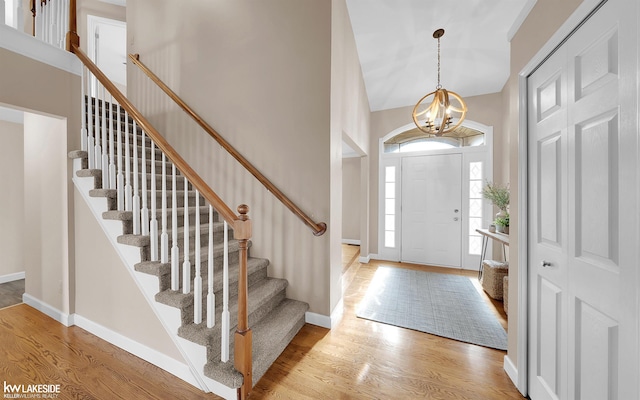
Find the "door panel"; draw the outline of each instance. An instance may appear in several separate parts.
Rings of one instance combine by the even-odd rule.
[[[462,156],[457,154],[403,157],[402,169],[402,261],[453,267],[460,267],[461,253],[461,198]]]
[[[640,286],[638,271],[638,200],[637,51],[636,2],[609,0],[566,41],[528,80],[529,156],[530,245],[529,249],[530,315],[535,316],[530,323],[529,371],[530,395],[533,400],[550,399],[636,399],[639,394],[637,379],[640,362],[638,354],[638,295]]]
[[[566,337],[568,329],[566,324],[567,306],[565,289],[567,285],[565,256],[567,249],[567,213],[565,205],[567,196],[567,86],[566,49],[560,48],[528,79],[529,100],[528,104],[529,122],[529,192],[531,213],[529,227],[530,249],[529,280],[531,284],[530,297],[530,330],[533,334],[529,343],[529,360],[530,366],[529,387],[531,399],[563,399],[562,391],[566,389]],[[548,263],[544,268],[542,262]]]

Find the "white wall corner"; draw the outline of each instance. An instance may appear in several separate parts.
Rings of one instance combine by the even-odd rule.
[[[331,329],[331,317],[311,312],[305,312],[305,322],[314,325],[329,329]]]
[[[73,326],[75,323],[74,317],[67,314],[48,304],[43,301],[36,298],[24,292],[23,297],[23,302],[28,305],[68,327]]]
[[[311,312],[305,312],[305,322],[314,325],[329,329],[331,329],[336,326],[341,320],[343,315],[344,307],[343,299],[342,298],[334,308],[330,316],[328,316]]]
[[[23,271],[19,272],[0,276],[0,284],[16,281],[18,280],[25,279],[25,272]]]

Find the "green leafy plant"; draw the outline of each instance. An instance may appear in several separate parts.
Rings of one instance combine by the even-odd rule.
[[[509,225],[509,214],[504,215],[506,216],[501,216],[496,218],[494,222],[495,224],[499,226],[508,227]]]
[[[509,204],[510,198],[509,188],[508,184],[504,186],[487,181],[486,185],[482,190],[482,195],[491,202],[502,211],[506,212]]]

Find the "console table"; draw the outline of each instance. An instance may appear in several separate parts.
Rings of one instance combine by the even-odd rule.
[[[479,281],[482,276],[483,268],[483,260],[485,259],[487,246],[489,239],[496,241],[502,244],[505,261],[507,259],[505,246],[509,246],[509,235],[501,233],[495,232],[491,232],[487,229],[475,229],[482,237],[482,247],[478,277]]]

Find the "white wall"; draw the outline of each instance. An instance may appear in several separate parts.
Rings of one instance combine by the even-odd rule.
[[[0,262],[0,277],[17,273],[24,272],[23,244],[24,192],[23,178],[24,174],[24,151],[23,124],[0,120],[0,181],[3,187],[0,203],[0,219],[2,227],[0,231],[0,254],[2,254],[2,262]]]

